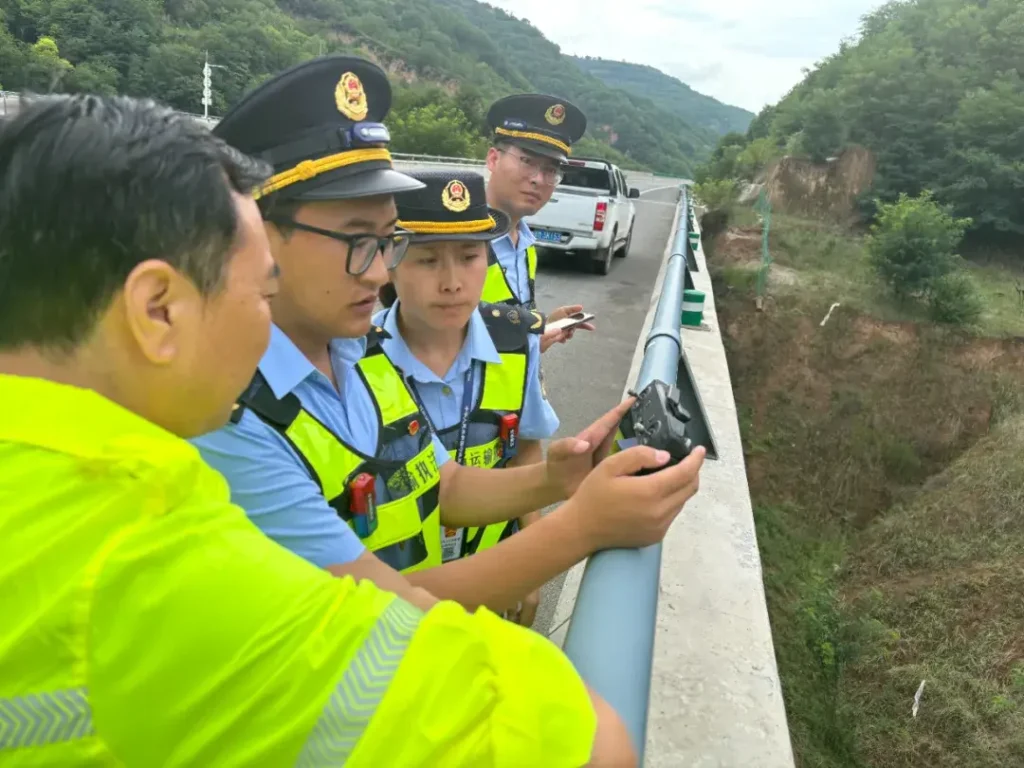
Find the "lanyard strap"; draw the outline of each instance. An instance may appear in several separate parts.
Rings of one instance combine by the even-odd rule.
[[[474,395],[475,372],[474,372],[476,361],[471,359],[470,366],[464,377],[464,383],[455,460],[460,465],[464,463],[468,437],[468,430]],[[412,377],[407,377],[407,383],[424,417],[434,434],[440,434],[433,422],[425,405],[422,400],[415,383]]]
[[[456,450],[456,462],[460,465],[464,463],[470,415],[472,411],[475,361],[471,357],[469,367],[464,377],[464,385],[459,427],[458,442]],[[436,435],[440,435],[420,395],[412,376],[406,377],[407,385],[415,401],[432,432]],[[384,321],[393,308],[388,308],[385,315]]]

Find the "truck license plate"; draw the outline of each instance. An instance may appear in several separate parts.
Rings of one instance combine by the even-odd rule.
[[[561,242],[561,233],[543,230],[535,230],[534,234],[539,241],[552,242],[557,243]]]

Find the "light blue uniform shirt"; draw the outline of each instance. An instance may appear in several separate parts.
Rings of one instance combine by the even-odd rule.
[[[400,301],[391,308],[378,313],[374,319],[374,325],[382,326],[391,338],[383,341],[383,347],[391,362],[414,382],[416,393],[436,430],[444,430],[457,425],[460,421],[465,378],[471,364],[475,364],[474,377],[474,405],[478,402],[483,381],[482,368],[483,363],[501,364],[501,359],[479,310],[472,314],[464,343],[452,366],[444,377],[439,377],[412,354],[400,333],[397,320]],[[540,336],[529,334],[529,358],[523,407],[520,419],[519,435],[521,439],[539,440],[551,437],[559,428],[559,419],[543,394],[539,380]],[[358,394],[353,386],[349,393],[351,409],[372,407],[364,386]]]
[[[329,505],[294,449],[282,436],[246,408],[238,424],[229,424],[217,431],[192,440],[208,464],[223,474],[231,487],[232,500],[246,511],[251,520],[270,538],[318,566],[341,565],[358,558],[365,550],[361,541]],[[366,347],[364,339],[337,339],[330,346],[332,365],[340,391],[322,374],[280,329],[273,325],[269,347],[258,367],[277,398],[294,392],[304,408],[350,446],[370,456],[376,452],[379,426],[372,400],[358,399],[361,410],[354,410],[349,395],[353,382],[361,384],[356,388],[365,393],[354,367]],[[443,445],[435,436],[434,443],[438,466],[450,459]]]
[[[524,221],[520,220],[518,227],[519,238],[518,245],[513,245],[511,237],[509,233],[491,241],[491,245],[499,264],[503,270],[507,281],[521,303],[526,304],[537,298],[529,293],[529,276],[526,252],[528,248],[536,243],[536,238],[531,230]]]

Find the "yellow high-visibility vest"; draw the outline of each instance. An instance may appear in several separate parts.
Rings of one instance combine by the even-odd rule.
[[[195,447],[92,392],[32,378],[0,376],[0,589],[4,607],[0,629],[0,765],[20,768],[118,766],[128,768],[243,767],[354,768],[452,766],[579,766],[588,761],[597,723],[585,687],[567,659],[547,639],[481,609],[470,615],[455,603],[441,603],[426,615],[367,582],[333,577],[269,540],[231,503],[225,479],[203,463]]]
[[[439,496],[440,478],[427,421],[414,400],[403,377],[390,362],[380,345],[381,331],[374,330],[367,338],[367,351],[356,367],[380,414],[378,445],[388,448],[388,455],[402,456],[403,460],[389,461],[364,454],[344,441],[303,407],[294,392],[278,400],[259,371],[242,397],[231,419],[240,420],[245,407],[283,436],[300,456],[330,506],[354,528],[354,516],[350,508],[350,484],[357,475],[365,472],[377,478],[377,530],[361,541],[389,566],[406,573],[441,565]]]
[[[494,304],[510,303],[524,305],[531,309],[536,309],[536,295],[535,286],[537,267],[537,254],[535,246],[530,246],[526,249],[529,297],[519,297],[512,288],[491,244],[488,243],[488,268],[482,295],[482,301]]]
[[[511,457],[504,454],[499,432],[499,418],[507,414],[521,416],[529,371],[529,335],[542,333],[544,325],[542,315],[482,302],[479,312],[500,357],[501,363],[485,363],[479,399],[471,413],[463,464],[486,468],[503,467]],[[469,527],[464,533],[461,556],[468,556],[492,547],[516,531],[516,521],[509,521],[482,527]],[[438,436],[454,459],[459,435],[459,423],[438,432]]]

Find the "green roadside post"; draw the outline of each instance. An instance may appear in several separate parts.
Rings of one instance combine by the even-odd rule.
[[[684,291],[681,316],[681,325],[691,327],[700,327],[702,323],[705,299],[706,297],[704,292],[692,289]]]

